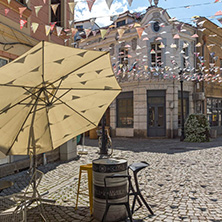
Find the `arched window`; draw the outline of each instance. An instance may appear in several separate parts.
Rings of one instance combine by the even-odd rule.
[[[134,50],[135,51],[137,47],[137,38],[133,38],[132,41],[132,50]]]
[[[112,43],[109,47],[110,55],[113,56],[115,52],[115,48],[114,50],[115,45]]]

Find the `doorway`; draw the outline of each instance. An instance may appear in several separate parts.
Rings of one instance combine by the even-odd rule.
[[[148,121],[147,134],[148,137],[164,137],[166,134],[166,117],[165,97],[165,91],[159,91],[153,90],[147,92],[147,100],[148,102],[147,107],[148,113],[147,117]]]

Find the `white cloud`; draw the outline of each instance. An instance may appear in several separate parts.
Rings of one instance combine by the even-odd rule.
[[[85,20],[91,18],[97,18],[96,21],[97,24],[101,27],[110,25],[112,23],[110,20],[110,16],[120,14],[128,10],[128,4],[127,0],[114,0],[112,4],[110,10],[108,7],[105,0],[96,0],[92,8],[92,10],[90,13],[88,7],[87,2],[78,2],[78,3],[75,10],[75,19],[76,21]]]
[[[129,11],[132,13],[135,12],[145,12],[147,8],[148,7],[143,6],[145,7],[138,7]]]

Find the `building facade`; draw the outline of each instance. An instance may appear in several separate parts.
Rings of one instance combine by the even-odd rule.
[[[198,18],[197,28],[198,27],[199,42],[201,43],[201,47],[199,48],[198,63],[199,72],[205,76],[205,81],[200,82],[199,90],[200,94],[204,95],[203,106],[204,112],[207,116],[212,130],[212,134],[218,135],[222,135],[222,50],[221,46],[222,38],[222,32],[221,28],[216,25],[205,17]],[[198,103],[197,106],[198,109]]]
[[[182,78],[186,78],[186,72],[191,72],[196,62],[194,54],[194,50],[197,40],[193,36],[196,32],[195,27],[174,20],[161,8],[154,6],[150,6],[147,10],[145,14],[139,15],[128,12],[121,14],[107,30],[106,34],[103,39],[99,31],[79,41],[78,46],[85,49],[110,51],[111,60],[115,74],[122,88],[122,92],[112,104],[110,107],[110,126],[112,130],[112,135],[116,136],[137,137],[167,137],[172,138],[180,135],[181,121],[181,104],[180,81],[178,73],[182,70],[183,74]],[[184,94],[184,111],[185,117],[194,112],[194,101],[193,97],[194,89],[194,81],[187,81],[183,80]]]

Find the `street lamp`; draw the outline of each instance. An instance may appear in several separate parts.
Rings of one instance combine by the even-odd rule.
[[[107,146],[107,139],[105,130],[106,120],[106,116],[105,118],[106,113],[105,113],[102,118],[102,142],[100,150],[100,155],[108,155],[108,150],[106,146]]]
[[[180,76],[181,92],[181,134],[180,141],[184,141],[185,137],[184,128],[184,106],[183,101],[184,103],[183,98],[183,71],[184,70],[180,69],[179,76]]]

